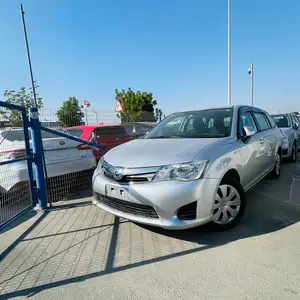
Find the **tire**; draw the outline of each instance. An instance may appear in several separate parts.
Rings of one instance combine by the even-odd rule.
[[[296,162],[297,158],[297,153],[296,142],[294,142],[292,148],[292,153],[289,159],[289,161],[294,162]]]
[[[281,160],[282,162],[281,156],[279,152],[277,152],[275,160],[275,163],[273,169],[269,174],[269,178],[272,179],[278,179],[280,177],[281,173]]]
[[[246,205],[246,198],[244,190],[240,183],[236,180],[230,177],[224,177],[219,186],[214,200],[214,204],[213,219],[210,225],[214,231],[225,231],[230,229],[236,226],[240,221],[244,214],[245,209]],[[226,193],[225,200],[223,193]],[[230,193],[234,194],[229,198]],[[225,212],[227,217],[224,220]]]

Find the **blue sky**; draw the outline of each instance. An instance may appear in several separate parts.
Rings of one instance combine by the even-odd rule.
[[[88,99],[95,109],[113,110],[115,104],[114,89],[130,88],[152,92],[163,110],[167,113],[180,110],[222,105],[227,105],[227,0],[105,0],[71,1],[67,0],[37,1],[23,0],[35,78],[41,86],[39,92],[43,98],[46,107],[56,108],[70,96],[76,96],[82,101]],[[232,104],[251,104],[250,79],[247,71],[252,61],[255,68],[255,105],[266,109],[270,112],[289,110],[300,110],[300,38],[300,0],[231,0],[232,48]],[[0,38],[2,42],[0,50],[0,91],[28,86],[30,82],[19,9],[19,2],[14,0],[0,0]]]

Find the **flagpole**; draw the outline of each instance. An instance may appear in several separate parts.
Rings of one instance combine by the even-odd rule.
[[[253,107],[254,104],[254,76],[253,63],[251,63],[251,103]]]
[[[87,107],[85,107],[85,115],[86,123],[85,121],[86,125],[88,125],[88,120],[87,111]]]
[[[231,53],[230,36],[230,0],[228,0],[228,42],[227,40],[228,44],[228,104],[230,107],[231,103]]]

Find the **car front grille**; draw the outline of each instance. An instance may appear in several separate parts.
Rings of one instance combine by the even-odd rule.
[[[154,208],[148,205],[139,204],[126,201],[102,195],[96,193],[95,197],[98,202],[110,208],[126,213],[137,216],[145,217],[146,218],[158,219],[159,217],[157,213]]]
[[[190,203],[181,207],[178,211],[177,215],[178,219],[183,220],[192,220],[196,219],[197,201]]]
[[[108,178],[113,181],[120,183],[126,184],[133,183],[144,183],[152,181],[153,178],[159,168],[160,167],[152,167],[140,168],[126,169],[122,177],[118,179],[115,178],[113,172],[114,174],[114,169],[115,167],[109,164],[105,161],[104,161],[102,166],[103,174]]]
[[[111,173],[109,172],[104,171],[104,175],[111,180],[114,181],[121,183],[131,183],[147,182],[151,181],[151,180],[155,173],[151,174],[152,173],[148,174],[131,175],[127,175],[123,176],[120,180],[115,179]]]

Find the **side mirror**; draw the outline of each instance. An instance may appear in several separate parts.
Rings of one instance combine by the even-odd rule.
[[[295,122],[294,127],[297,131],[299,127],[299,125],[300,124],[296,123]]]
[[[251,137],[256,134],[256,130],[251,126],[243,126],[244,137]]]

